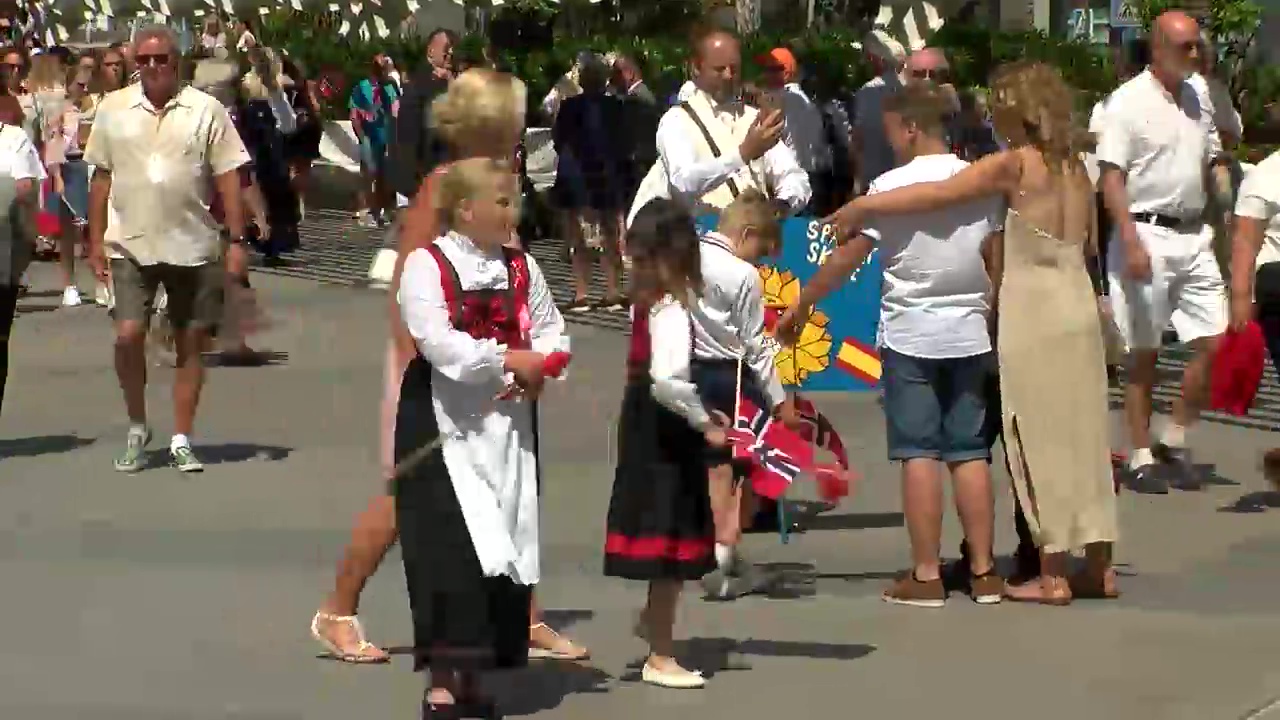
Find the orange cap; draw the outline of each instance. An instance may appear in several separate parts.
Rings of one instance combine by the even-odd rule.
[[[797,63],[795,57],[789,49],[780,47],[772,49],[767,53],[761,55],[756,58],[757,64],[764,66],[779,66],[789,76],[794,76],[797,71]]]

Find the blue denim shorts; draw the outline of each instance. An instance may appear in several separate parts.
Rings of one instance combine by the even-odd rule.
[[[987,406],[991,379],[996,370],[993,353],[960,358],[931,359],[908,356],[885,347],[882,352],[882,375],[888,454],[891,462],[922,458],[936,459],[946,462],[991,461],[991,437]]]
[[[61,199],[65,208],[75,220],[82,222],[86,221],[89,201],[89,180],[88,165],[81,159],[69,160],[62,164],[61,171],[64,187],[64,191]]]

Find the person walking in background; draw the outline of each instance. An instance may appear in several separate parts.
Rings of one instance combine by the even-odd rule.
[[[625,180],[630,164],[626,138],[617,136],[614,130],[625,127],[625,107],[620,99],[606,94],[610,70],[599,57],[585,58],[579,67],[580,94],[562,99],[552,132],[557,160],[556,179],[553,194],[562,212],[562,230],[573,267],[574,298],[565,308],[565,312],[582,313],[597,310],[626,310],[627,300],[622,289],[621,258],[622,211],[627,201]],[[605,296],[596,304],[587,297],[597,249],[605,282]],[[584,223],[598,227],[600,235],[599,247],[594,249],[584,236]]]
[[[177,369],[174,381],[174,434],[169,447],[171,461],[184,473],[204,469],[190,443],[205,373],[200,355],[206,346],[210,328],[221,320],[224,282],[223,241],[208,207],[216,191],[232,242],[229,253],[244,254],[240,170],[250,159],[226,111],[217,99],[179,83],[177,36],[166,26],[147,26],[135,35],[135,57],[142,71],[141,83],[103,99],[84,159],[95,166],[90,193],[90,261],[99,277],[105,279],[108,254],[115,293],[115,361],[130,423],[125,449],[113,465],[120,472],[138,472],[146,467],[145,449],[151,437],[145,398],[147,324],[157,288],[163,286],[168,297],[167,314],[176,339]],[[201,158],[201,165],[192,168],[192,157]],[[108,224],[108,205],[116,210]]]
[[[1212,229],[1203,221],[1206,202],[1205,178],[1211,159],[1215,129],[1207,108],[1202,107],[1189,80],[1199,62],[1200,30],[1194,18],[1174,10],[1160,16],[1153,25],[1151,66],[1116,90],[1106,106],[1097,153],[1103,196],[1118,239],[1109,247],[1110,298],[1115,322],[1129,350],[1125,392],[1125,415],[1130,445],[1131,486],[1139,492],[1167,493],[1170,485],[1156,459],[1176,472],[1177,487],[1196,488],[1186,437],[1206,398],[1210,363],[1217,340],[1227,325],[1226,292],[1212,249]],[[1157,358],[1163,334],[1171,321],[1181,342],[1189,344],[1194,353],[1184,369],[1182,395],[1174,404],[1171,422],[1166,425],[1158,447],[1152,443],[1150,424]]]
[[[0,92],[0,411],[2,411],[9,361],[9,339],[14,320],[18,298],[22,291],[22,279],[28,264],[34,256],[36,239],[33,218],[40,184],[45,176],[36,150],[20,124],[22,113],[15,99]]]
[[[800,86],[800,69],[792,52],[785,48],[775,48],[756,60],[763,72],[763,107],[775,106],[782,110],[785,130],[783,140],[795,156],[799,165],[807,173],[811,190],[811,198],[807,210],[811,215],[824,216],[839,206],[832,201],[832,152],[822,111]]]
[[[615,60],[613,67],[612,85],[623,103],[629,159],[626,171],[624,197],[628,203],[635,197],[641,181],[657,160],[656,134],[661,111],[653,94],[644,81],[638,61],[631,56],[619,55]],[[626,246],[624,233],[621,253],[626,261]]]
[[[851,143],[851,154],[854,159],[854,172],[857,182],[856,192],[864,192],[878,176],[896,166],[897,161],[885,135],[883,124],[883,101],[902,88],[902,70],[906,57],[906,51],[897,41],[880,31],[876,31],[863,38],[863,50],[874,77],[863,85],[854,95],[853,129]]]
[[[432,103],[447,90],[453,75],[453,48],[457,41],[456,33],[443,28],[437,28],[428,36],[426,51],[428,68],[413,75],[404,90],[394,125],[394,132],[390,145],[389,177],[394,192],[411,200],[430,171],[446,159],[446,147],[432,128],[430,111]]]
[[[399,99],[399,90],[385,75],[384,67],[378,55],[369,61],[367,77],[359,81],[352,90],[349,101],[350,117],[353,130],[360,144],[361,188],[357,194],[356,220],[363,227],[380,227],[386,223],[384,212],[388,209],[387,180],[387,138],[389,126]]]
[[[1230,303],[1230,322],[1232,330],[1240,332],[1256,317],[1260,324],[1273,365],[1280,369],[1280,152],[1274,152],[1249,172],[1242,184],[1234,211]],[[1266,478],[1273,488],[1280,490],[1280,447],[1264,452],[1263,467]]]
[[[241,82],[244,109],[240,122],[242,137],[253,159],[253,174],[265,200],[268,225],[259,245],[268,263],[279,262],[279,254],[296,249],[300,243],[298,232],[298,203],[290,182],[288,162],[285,153],[285,137],[297,130],[296,117],[283,85],[288,82],[277,54],[270,48],[256,47],[248,53],[251,68]]]
[[[1230,90],[1219,76],[1217,50],[1209,31],[1201,31],[1199,61],[1196,71],[1187,81],[1195,91],[1202,109],[1206,109],[1213,123],[1215,132],[1210,138],[1211,167],[1206,190],[1207,194],[1206,219],[1213,228],[1213,251],[1225,281],[1230,279],[1232,245],[1231,234],[1232,211],[1234,207],[1235,187],[1240,178],[1240,168],[1230,153],[1242,141],[1243,127],[1241,115],[1236,109]]]
[[[284,158],[289,168],[291,188],[296,199],[298,223],[304,219],[306,193],[310,185],[310,178],[313,162],[320,157],[320,146],[323,134],[322,109],[318,100],[314,80],[309,79],[298,62],[286,55],[281,58],[283,72],[287,81],[283,85],[295,119],[294,130],[284,135]]]
[[[78,66],[68,67],[66,82],[66,98],[59,113],[49,116],[46,122],[47,134],[44,150],[44,159],[49,173],[52,192],[50,197],[57,200],[56,206],[50,209],[60,214],[59,258],[64,287],[62,305],[68,307],[81,305],[81,298],[75,277],[75,250],[83,244],[88,216],[89,175],[83,156],[85,138],[81,137],[84,113],[93,107],[93,98],[89,86],[93,79],[92,69]]]

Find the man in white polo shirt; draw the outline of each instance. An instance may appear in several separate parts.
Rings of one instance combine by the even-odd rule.
[[[1234,329],[1243,329],[1254,316],[1256,298],[1258,316],[1273,363],[1280,368],[1280,252],[1280,151],[1269,156],[1248,173],[1241,187],[1234,211],[1231,284],[1231,324]],[[1273,486],[1280,487],[1280,448],[1268,450],[1264,456],[1264,472]]]
[[[1212,230],[1202,221],[1206,201],[1205,178],[1211,156],[1212,121],[1188,81],[1198,63],[1200,48],[1199,26],[1189,15],[1174,11],[1159,16],[1153,27],[1151,65],[1116,91],[1107,104],[1097,155],[1101,171],[1100,186],[1115,232],[1107,263],[1114,317],[1130,351],[1125,391],[1126,420],[1131,444],[1130,467],[1135,491],[1167,493],[1168,480],[1159,476],[1150,435],[1151,397],[1162,334],[1171,320],[1180,340],[1191,345],[1195,352],[1183,375],[1183,394],[1160,441],[1161,459],[1177,467],[1185,480],[1190,465],[1186,447],[1186,428],[1195,422],[1206,390],[1211,350],[1226,326],[1227,315],[1223,280],[1211,248]]]

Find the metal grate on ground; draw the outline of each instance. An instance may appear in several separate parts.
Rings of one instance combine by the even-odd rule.
[[[283,266],[253,268],[259,272],[354,287],[365,287],[368,269],[374,257],[385,241],[386,230],[360,228],[346,212],[327,210],[309,210],[301,227],[302,247]],[[1206,413],[1206,419],[1214,422],[1270,431],[1280,431],[1280,379],[1273,368],[1268,368],[1255,405],[1247,416],[1239,417],[1218,413]],[[568,263],[559,245],[550,240],[533,245],[531,252],[538,262],[558,303],[563,304],[572,300],[572,274]],[[1171,346],[1162,353],[1159,366],[1160,380],[1153,398],[1157,411],[1167,412],[1180,391],[1180,379],[1187,357],[1187,350]],[[626,313],[597,311],[583,314],[566,314],[566,321],[626,333],[629,325]],[[1113,386],[1110,396],[1114,406],[1122,401],[1122,389]],[[591,299],[601,299],[603,292],[597,278],[590,295]]]

